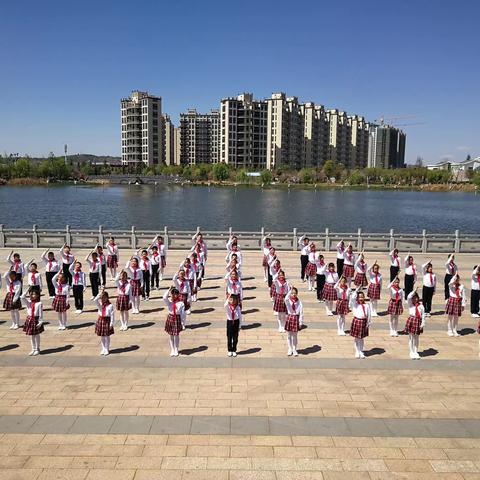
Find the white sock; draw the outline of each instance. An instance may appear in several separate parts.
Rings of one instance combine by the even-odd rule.
[[[447,329],[448,333],[453,333],[453,328],[454,323],[453,321],[453,317],[452,315],[448,315],[447,324]]]
[[[106,344],[106,336],[101,336],[101,343],[102,349],[102,353],[105,353],[107,349]]]
[[[363,339],[359,339],[359,344],[360,352],[363,353],[364,347],[364,339],[362,338]]]
[[[355,352],[357,356],[359,355],[361,351],[360,344],[360,339],[356,338],[354,340]]]
[[[31,336],[31,341],[32,351],[35,351],[36,349],[36,342],[34,337],[36,336],[34,335]]]
[[[414,354],[414,346],[413,335],[411,334],[409,334],[409,346],[410,356],[413,356]]]
[[[376,300],[371,300],[372,312],[372,313],[376,314],[377,312],[377,307],[378,301]]]
[[[175,344],[174,337],[173,335],[169,335],[169,346],[170,344],[171,353],[174,353],[175,349]]]
[[[297,332],[292,332],[292,341],[293,349],[295,352],[297,347],[298,341],[298,337]]]
[[[179,335],[175,335],[174,337],[175,353],[179,354],[178,353],[179,347],[179,343],[180,337]]]
[[[287,335],[287,343],[289,352],[292,352],[294,347],[293,348],[293,343],[292,332],[288,332]]]
[[[62,320],[63,316],[61,312],[58,312],[58,323],[60,327],[63,325]]]
[[[11,317],[12,326],[16,326],[17,325],[16,320],[16,316],[15,312],[17,311],[14,310],[12,310],[10,311]]]
[[[337,319],[337,326],[338,332],[344,332],[345,324],[345,316],[343,315],[339,315]]]
[[[67,312],[65,311],[66,312],[62,312],[62,318],[63,326],[65,326],[66,328],[67,322]]]
[[[413,341],[414,345],[414,354],[418,356],[419,338],[421,336],[417,335],[414,335]]]
[[[278,316],[278,320],[279,326],[282,330],[285,328],[286,317],[286,313],[284,312],[279,312]]]
[[[325,302],[326,308],[327,315],[328,314],[332,312],[333,312],[333,301],[327,301]]]
[[[456,334],[457,332],[459,320],[459,317],[458,316],[454,316],[453,319],[453,329]]]

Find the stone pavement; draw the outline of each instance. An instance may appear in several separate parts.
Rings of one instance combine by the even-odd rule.
[[[407,336],[389,337],[387,317],[377,317],[366,342],[367,360],[354,360],[352,338],[336,336],[335,317],[326,317],[324,308],[298,279],[298,253],[281,252],[279,256],[291,282],[299,286],[307,327],[299,333],[299,358],[286,357],[286,337],[277,331],[263,275],[260,252],[244,252],[244,328],[240,335],[238,358],[226,358],[223,280],[224,252],[211,251],[204,287],[188,319],[189,328],[181,334],[181,357],[171,359],[164,330],[165,310],[161,296],[170,283],[164,279],[161,292],[154,291],[150,302],[142,302],[140,315],[131,316],[131,329],[112,336],[112,355],[100,358],[98,338],[94,335],[95,309],[87,303],[87,311],[78,317],[70,310],[68,331],[58,331],[55,313],[50,311],[50,300],[44,300],[48,324],[42,338],[42,355],[28,358],[29,340],[21,331],[9,331],[9,312],[0,311],[0,479],[149,479],[277,479],[480,479],[480,365],[475,320],[466,312],[461,319],[462,337],[447,337],[441,290],[434,298],[434,311],[420,340],[421,361],[408,359]],[[463,278],[468,278],[472,268],[480,259],[466,254],[457,258]],[[179,251],[170,251],[166,276],[171,277],[183,254]],[[445,255],[431,255],[437,275],[442,278]],[[376,253],[367,255],[367,262],[378,259],[386,276],[388,259]],[[26,261],[39,255],[39,250],[20,251]],[[380,311],[385,310],[386,298],[381,299]],[[418,266],[425,257],[414,255]],[[0,251],[1,259],[9,252]],[[108,292],[115,292],[110,282]]]

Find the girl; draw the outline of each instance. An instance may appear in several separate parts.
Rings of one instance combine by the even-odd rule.
[[[390,282],[393,282],[394,279],[398,277],[400,270],[400,262],[399,253],[398,249],[394,248],[389,254],[391,264],[390,265]]]
[[[18,272],[15,272],[15,270],[8,270],[4,275],[6,285],[7,293],[3,303],[3,307],[6,311],[10,311],[12,324],[10,329],[15,330],[19,328],[19,322],[20,316],[19,311],[21,308],[21,303],[20,296],[22,292],[22,286],[21,282],[17,278]]]
[[[229,295],[235,295],[238,300],[238,304],[242,309],[243,295],[243,289],[242,284],[238,276],[237,272],[233,270],[225,276],[226,284],[226,296],[228,300]]]
[[[180,333],[185,327],[185,310],[184,303],[181,301],[178,290],[174,287],[170,287],[163,296],[163,299],[167,307],[168,313],[167,319],[165,325],[165,331],[169,336],[169,340],[171,351],[170,356],[175,356],[176,358],[179,354],[179,337]]]
[[[327,266],[324,260],[324,256],[317,252],[315,257],[316,273],[316,285],[317,301],[322,303],[323,299],[322,295],[325,282],[325,277]]]
[[[307,266],[309,253],[310,253],[309,238],[304,235],[298,239],[298,244],[301,248],[300,263],[301,261],[301,279],[304,283],[305,281],[305,270]]]
[[[285,273],[281,270],[280,270],[276,279],[272,282],[273,308],[274,314],[277,318],[278,326],[278,332],[285,333],[286,311],[287,311],[285,301],[286,294],[290,291],[290,287],[285,278]]]
[[[268,256],[272,247],[271,240],[269,236],[268,235],[264,237],[263,237],[261,242],[263,254],[262,265],[264,272],[264,282],[268,282],[268,269],[269,267],[267,259]]]
[[[157,235],[156,240],[154,240],[153,244],[157,246],[158,252],[160,256],[159,278],[160,282],[163,279],[164,270],[166,266],[167,251],[166,246],[165,246],[163,237],[159,235]]]
[[[390,294],[390,298],[387,310],[387,313],[390,314],[390,318],[389,322],[390,328],[390,336],[398,337],[398,325],[399,317],[403,312],[403,302],[405,298],[403,289],[400,288],[400,281],[397,276],[393,281],[389,283],[388,288]]]
[[[132,256],[125,266],[125,270],[127,274],[130,279],[130,298],[132,306],[132,314],[139,314],[140,300],[141,293],[143,289],[143,277],[140,270],[138,257]]]
[[[196,265],[197,277],[197,290],[200,290],[203,281],[204,275],[203,270],[204,272],[205,265],[204,254],[197,244],[194,248],[194,250],[192,254],[192,259],[193,261],[193,256],[195,253],[198,265]]]
[[[55,275],[52,280],[55,290],[56,294],[53,300],[52,305],[53,310],[58,313],[58,317],[59,323],[58,330],[66,330],[67,316],[67,311],[70,307],[68,302],[69,292],[69,287],[68,280],[63,272],[58,271]]]
[[[143,278],[142,299],[148,302],[150,293],[150,280],[152,273],[152,265],[148,255],[148,251],[145,249],[139,249],[137,252],[137,256],[138,262]]]
[[[80,315],[83,311],[84,301],[84,291],[86,290],[87,286],[85,273],[82,270],[82,263],[76,261],[70,265],[69,269],[72,279],[72,288],[74,299],[75,306],[76,310],[75,313]]]
[[[436,289],[436,276],[433,272],[433,268],[431,259],[429,261],[422,265],[423,280],[422,299],[422,307],[424,310],[424,316],[431,317],[432,300]]]
[[[23,262],[21,261],[20,254],[11,251],[9,255],[7,257],[7,261],[11,267],[11,270],[15,272],[16,276],[16,280],[20,281],[22,284],[23,280],[23,276],[25,275],[25,266]]]
[[[118,246],[115,242],[114,237],[110,237],[106,245],[107,253],[107,258],[106,262],[110,272],[110,276],[111,280],[116,281],[117,274],[116,274],[118,266],[119,258],[119,250]]]
[[[458,273],[449,281],[449,298],[447,302],[445,312],[448,316],[448,335],[457,337],[461,335],[457,332],[459,319],[466,304],[466,298],[464,286],[460,284],[460,279]]]
[[[417,277],[416,274],[416,266],[414,263],[413,257],[409,254],[404,258],[405,277],[404,275],[405,296],[407,297],[410,292],[413,291],[415,282]]]
[[[59,252],[61,256],[62,262],[62,270],[65,278],[70,286],[72,286],[72,279],[70,270],[70,266],[74,263],[75,258],[71,251],[70,247],[66,243],[60,248]]]
[[[234,235],[230,235],[229,239],[226,244],[226,248],[228,252],[235,252],[240,251],[240,248],[238,244],[238,238]]]
[[[269,252],[266,258],[267,262],[268,269],[267,274],[267,283],[268,287],[271,287],[273,280],[271,273],[271,267],[273,264],[277,259],[276,253],[274,247],[270,248]]]
[[[310,291],[314,290],[314,284],[316,277],[316,248],[314,243],[312,242],[310,245],[308,256],[308,262],[304,272],[308,283],[308,290]]]
[[[227,355],[230,357],[237,357],[237,347],[239,331],[242,325],[242,314],[238,295],[233,294],[229,294],[224,304],[227,320]]]
[[[195,286],[196,284],[194,295],[194,300],[192,301],[197,301],[197,295],[199,287],[199,280],[201,284],[201,267],[202,269],[201,263],[199,260],[196,252],[193,252],[190,257],[190,262],[195,278]]]
[[[50,299],[53,299],[55,295],[55,289],[52,280],[55,274],[59,271],[60,267],[55,257],[53,252],[48,252],[48,249],[42,253],[42,260],[45,265],[45,273],[46,281]]]
[[[415,291],[408,294],[407,301],[409,312],[409,316],[406,323],[404,331],[409,334],[409,341],[410,359],[420,359],[420,355],[418,354],[419,338],[420,334],[423,333],[423,329],[425,325],[425,311],[424,306],[420,304],[420,300],[418,295]]]
[[[110,336],[114,334],[114,310],[113,306],[110,302],[108,293],[104,291],[95,297],[94,302],[98,310],[98,317],[95,326],[95,332],[97,336],[101,337],[101,344],[102,348],[100,354],[105,356],[109,355],[110,341]]]
[[[353,252],[353,248],[351,244],[349,244],[344,252],[343,277],[345,276],[349,285],[354,276],[355,270],[356,257]]]
[[[225,270],[229,273],[233,270],[235,270],[240,278],[241,278],[241,271],[235,257],[233,257],[229,264],[228,263]]]
[[[93,250],[85,257],[85,261],[89,264],[89,276],[90,284],[92,292],[92,296],[91,300],[93,300],[97,297],[101,283],[100,277],[101,271],[100,263],[99,261],[97,251]]]
[[[337,335],[342,336],[346,336],[345,329],[345,322],[346,316],[349,312],[349,298],[351,293],[351,289],[348,286],[346,277],[342,276],[336,283],[334,288],[336,292],[337,298],[336,308],[337,318]]]
[[[202,279],[206,278],[205,277],[205,268],[207,260],[208,254],[208,249],[206,244],[203,238],[203,234],[199,231],[192,237],[192,239],[198,246],[203,253],[204,258],[203,259],[204,263],[204,267],[202,273]]]
[[[364,252],[361,252],[356,261],[354,266],[355,272],[354,285],[357,287],[366,287],[368,284],[366,276],[367,269],[367,265],[364,260]]]
[[[471,316],[474,318],[479,318],[480,316],[480,266],[475,266],[472,273],[471,278]]]
[[[30,298],[27,298],[27,293],[24,293],[21,297],[22,304],[26,307],[27,313],[27,317],[23,327],[24,334],[31,336],[31,341],[32,349],[29,355],[34,357],[40,353],[40,334],[44,332],[43,319],[43,311],[42,304],[40,300],[40,294],[35,290],[30,291]]]
[[[117,288],[117,293],[116,308],[120,313],[121,321],[121,325],[120,330],[124,331],[128,330],[129,312],[131,305],[130,298],[131,286],[128,280],[128,275],[126,271],[122,270],[115,279],[115,283]]]
[[[100,265],[100,270],[103,288],[105,288],[106,284],[106,273],[107,265],[105,256],[103,252],[103,247],[98,244],[97,243],[96,250],[97,254]]]
[[[382,286],[382,276],[379,271],[379,266],[376,260],[372,267],[368,267],[369,280],[370,282],[368,287],[367,296],[369,297],[371,306],[372,317],[378,317],[377,309],[378,305],[378,301],[380,298]]]
[[[292,287],[288,293],[284,301],[287,309],[287,318],[285,324],[285,330],[288,332],[287,337],[288,349],[287,356],[298,356],[297,348],[298,338],[298,331],[302,328],[304,321],[303,307],[301,302],[298,297],[298,288]]]
[[[197,290],[196,279],[196,273],[192,267],[191,263],[190,258],[186,258],[184,262],[180,265],[180,269],[184,270],[185,274],[185,278],[186,278],[190,285],[190,289],[191,297],[192,301],[196,301],[196,294]]]
[[[325,282],[322,295],[325,302],[326,314],[329,316],[334,316],[333,311],[334,303],[337,299],[337,294],[335,289],[335,285],[339,279],[338,275],[335,271],[335,266],[332,262],[328,264],[328,271],[326,275]],[[348,278],[347,281],[348,284]]]
[[[270,266],[270,270],[269,275],[270,273],[271,282],[269,286],[270,294],[271,301],[274,302],[274,283],[278,276],[278,275],[281,270],[281,264],[279,259],[275,259],[271,265]]]
[[[337,252],[336,256],[337,258],[336,262],[337,264],[337,272],[340,277],[343,273],[343,272],[345,245],[343,238],[337,245],[336,248]]]
[[[161,257],[158,251],[158,246],[153,244],[148,249],[149,258],[151,263],[152,274],[151,279],[151,288],[152,290],[156,285],[156,289],[159,290],[160,274]]]
[[[353,313],[354,318],[353,318],[350,330],[350,335],[354,337],[355,341],[355,358],[366,358],[363,352],[364,346],[364,338],[369,335],[369,328],[371,324],[371,312],[370,305],[365,303],[365,297],[362,291],[357,291],[356,294],[352,294],[350,300],[350,307]]]
[[[36,291],[40,296],[43,284],[41,275],[37,269],[37,264],[33,260],[26,265],[26,271],[28,271],[27,279],[27,283],[30,292]]]
[[[450,286],[449,288],[450,281],[458,272],[458,268],[455,262],[455,258],[454,254],[450,254],[445,265],[444,289],[445,300],[448,300],[449,296],[449,292]]]
[[[179,293],[180,298],[184,305],[184,309],[187,315],[191,315],[191,293],[190,284],[189,280],[185,277],[185,270],[181,269],[177,274],[175,274],[173,278],[174,286]]]

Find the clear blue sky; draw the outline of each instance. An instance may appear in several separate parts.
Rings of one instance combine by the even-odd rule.
[[[423,125],[407,127],[407,161],[413,163],[418,154],[431,164],[446,156],[462,161],[469,152],[472,156],[480,155],[480,33],[479,29],[480,1],[408,0],[389,2],[384,0],[327,2],[322,0],[287,1],[281,0],[165,1],[83,0],[78,2],[25,0],[21,2],[3,2],[0,46],[0,151],[34,155],[47,155],[51,151],[60,154],[66,141],[71,153],[120,154],[120,125],[119,100],[135,89],[144,89],[163,98],[163,110],[177,121],[179,113],[190,107],[205,111],[218,106],[220,98],[251,90],[258,99],[279,91],[310,101],[363,115],[371,121],[382,115],[419,115],[407,122],[427,122]]]

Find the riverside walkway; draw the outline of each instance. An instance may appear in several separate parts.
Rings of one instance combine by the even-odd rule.
[[[306,329],[299,333],[299,358],[286,357],[286,335],[278,333],[261,265],[261,252],[245,251],[242,269],[244,292],[244,328],[240,334],[237,358],[227,358],[224,310],[224,251],[210,251],[206,280],[180,340],[180,357],[171,359],[164,327],[166,311],[161,297],[171,281],[163,280],[160,291],[153,291],[149,302],[142,302],[140,315],[130,315],[131,329],[114,333],[109,357],[99,357],[99,341],[93,330],[97,310],[89,303],[90,289],[85,292],[86,308],[78,317],[69,309],[69,330],[58,332],[56,314],[50,310],[50,301],[43,297],[47,329],[42,335],[42,355],[28,358],[29,340],[22,332],[9,330],[10,314],[0,310],[0,479],[162,480],[205,479],[213,480],[416,479],[472,480],[480,478],[480,368],[477,320],[470,317],[468,306],[460,320],[461,337],[447,337],[442,288],[435,294],[432,314],[420,339],[420,361],[409,360],[407,336],[389,337],[387,316],[376,317],[365,343],[366,360],[353,359],[353,339],[336,335],[335,317],[326,317],[324,307],[300,280],[298,251],[278,253],[290,282],[297,287],[304,306]],[[477,254],[457,254],[456,261],[469,293],[471,268],[480,261]],[[440,281],[446,254],[414,254],[417,265],[431,258]],[[185,254],[180,250],[169,250],[165,279],[171,277]],[[384,253],[366,253],[367,264],[377,259],[385,278],[388,274],[388,259]],[[23,261],[40,258],[40,249],[20,249]],[[5,272],[7,249],[0,249],[0,266]],[[378,312],[386,311],[386,297],[383,291]],[[75,249],[74,253],[82,260],[88,251]],[[121,250],[122,265],[131,253]],[[109,282],[107,291],[114,296],[113,282]],[[333,261],[336,255],[332,252],[325,259]]]

